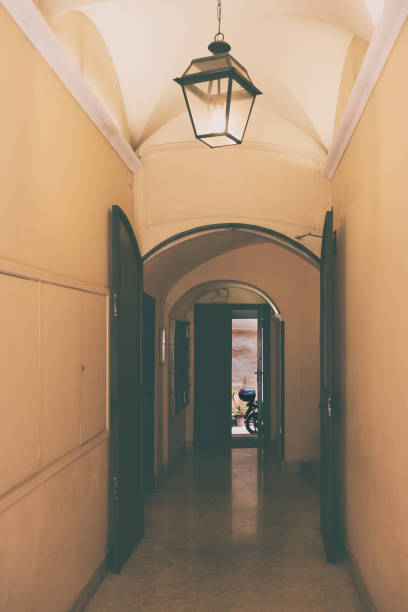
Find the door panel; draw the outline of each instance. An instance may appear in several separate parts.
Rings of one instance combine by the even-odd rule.
[[[335,409],[334,386],[334,286],[335,240],[333,234],[333,214],[330,210],[326,215],[323,234],[321,258],[320,295],[321,301],[320,324],[320,362],[321,366],[320,381],[320,417],[321,439],[320,457],[321,465],[321,527],[327,561],[335,562],[337,554],[336,482],[335,473]]]
[[[143,301],[143,368],[144,390],[144,406],[143,423],[144,435],[143,439],[144,455],[144,491],[149,492],[153,490],[154,486],[154,418],[155,404],[154,399],[155,387],[154,388],[155,379],[155,299],[147,294],[144,294]]]
[[[270,317],[271,331],[271,340],[270,345],[273,352],[273,357],[271,366],[271,385],[272,389],[271,394],[273,399],[272,403],[273,407],[274,421],[272,424],[271,430],[276,446],[276,459],[278,463],[284,460],[284,322],[273,315]]]
[[[258,411],[258,448],[269,448],[271,440],[271,409],[272,405],[271,392],[271,378],[270,374],[271,370],[271,356],[270,351],[271,347],[270,306],[257,306],[257,317],[258,321],[257,336],[257,389]]]
[[[143,464],[143,410],[144,398],[142,384],[142,264],[136,239],[127,217],[117,205],[112,207],[112,282],[111,325],[111,449],[113,473],[113,545],[112,564],[114,572],[119,572],[129,556],[143,535],[144,527]]]
[[[82,292],[64,287],[42,283],[40,291],[40,308],[41,312],[40,345],[42,376],[42,431],[41,466],[48,465],[80,444],[80,435],[81,329]]]
[[[232,337],[231,314],[231,307],[223,304],[200,304],[195,306],[195,352],[194,425],[194,447],[202,449],[211,448],[225,448],[230,445],[231,435],[231,345]]]
[[[82,331],[81,366],[81,444],[106,429],[106,409],[107,401],[106,392],[107,334],[106,325],[107,309],[106,296],[97,295],[83,292],[82,301]]]

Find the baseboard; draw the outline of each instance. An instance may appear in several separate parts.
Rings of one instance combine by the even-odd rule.
[[[86,607],[106,575],[108,571],[108,554],[98,567],[88,582],[82,590],[69,610],[69,612],[82,612]]]
[[[345,560],[349,567],[356,590],[363,607],[366,612],[377,612],[377,609],[373,601],[370,593],[363,579],[355,559],[352,554],[349,550],[346,543],[343,543],[344,549]]]

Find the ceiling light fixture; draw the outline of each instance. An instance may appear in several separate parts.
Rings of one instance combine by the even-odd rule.
[[[256,96],[262,93],[253,84],[246,69],[228,53],[232,48],[224,39],[224,35],[221,31],[221,0],[217,0],[218,31],[208,48],[213,55],[192,60],[182,77],[174,79],[182,87],[185,100],[193,128],[195,137],[212,148],[229,145],[240,144],[243,139]]]

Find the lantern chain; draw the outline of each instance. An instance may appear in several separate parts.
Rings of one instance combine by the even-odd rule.
[[[218,31],[214,39],[216,41],[220,40],[224,40],[224,35],[221,31],[221,23],[222,11],[221,0],[217,0],[217,13],[218,27]]]

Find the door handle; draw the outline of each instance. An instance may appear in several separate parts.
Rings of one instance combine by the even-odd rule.
[[[331,418],[333,413],[333,398],[330,396],[329,396],[327,404],[328,417]]]

